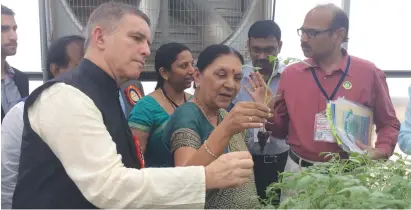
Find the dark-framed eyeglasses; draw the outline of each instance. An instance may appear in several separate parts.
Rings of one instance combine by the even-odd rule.
[[[331,28],[323,30],[311,29],[307,29],[299,28],[301,29],[297,29],[297,33],[300,37],[301,36],[305,33],[309,38],[314,38],[318,35],[322,33],[329,32],[336,30],[335,28]]]

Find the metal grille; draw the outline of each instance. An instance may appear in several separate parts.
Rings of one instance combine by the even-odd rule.
[[[120,2],[132,5],[139,8],[149,16],[152,22],[153,43],[152,48],[152,56],[147,60],[148,70],[152,70],[151,66],[154,62],[155,51],[162,44],[170,42],[178,42],[187,45],[191,50],[195,58],[207,46],[211,44],[224,43],[229,39],[244,21],[248,21],[244,17],[253,1],[262,1],[260,0],[140,0],[61,0],[66,11],[71,13],[70,17],[80,31],[84,27],[91,12],[101,4],[107,2]],[[244,55],[246,52],[246,38],[240,38],[231,43]],[[242,33],[247,33],[247,31],[242,31]]]
[[[94,9],[95,9],[100,5],[104,3],[111,2],[118,2],[127,4],[132,5],[138,7],[140,2],[140,0],[67,0],[68,5],[70,5],[71,9],[78,21],[82,26],[86,26],[89,17]]]

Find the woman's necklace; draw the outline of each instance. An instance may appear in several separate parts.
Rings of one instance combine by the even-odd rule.
[[[173,107],[174,110],[180,106],[178,105],[170,98],[168,96],[166,92],[162,86],[161,88],[160,88],[162,92],[165,99],[165,100],[169,101],[169,102]],[[184,103],[187,102],[186,96],[184,92]]]
[[[218,119],[217,120],[217,124],[214,124],[212,120],[211,121],[211,117],[206,114],[205,110],[199,101],[197,97],[194,97],[197,103],[197,104],[207,119],[212,125],[213,127],[217,127],[218,123]],[[217,113],[217,118],[218,118],[218,114]]]
[[[217,115],[217,124],[213,124],[212,119],[211,121],[211,117],[206,114],[205,110],[199,101],[197,97],[194,97],[198,106],[201,110],[207,119],[214,128],[217,127],[218,123],[218,112]],[[230,147],[231,140],[230,140],[226,150],[228,153],[231,150]],[[238,142],[237,143],[237,149],[240,149],[241,148]]]

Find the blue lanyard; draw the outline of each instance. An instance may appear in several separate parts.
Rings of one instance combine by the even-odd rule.
[[[318,78],[315,72],[315,68],[313,66],[311,69],[312,74],[315,81],[318,87],[321,91],[324,96],[325,98],[326,96],[327,101],[333,100],[340,87],[346,76],[348,72],[350,65],[350,57],[349,55],[345,71],[344,72],[341,76],[339,81],[337,85],[334,89],[330,97],[329,97],[327,93],[323,87],[320,83]]]

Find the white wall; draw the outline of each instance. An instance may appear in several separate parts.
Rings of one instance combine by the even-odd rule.
[[[351,54],[373,61],[379,68],[386,70],[406,70],[411,71],[411,62],[409,61],[411,46],[411,0],[352,0],[350,8],[350,25],[348,49]],[[411,84],[411,78],[408,83]]]
[[[348,48],[348,52],[352,55],[364,58],[373,62],[382,70],[394,70],[411,71],[411,63],[409,61],[411,46],[411,0],[351,0],[350,9],[350,23]],[[275,18],[282,31],[283,46],[280,57],[293,57],[304,58],[300,45],[300,38],[297,34],[296,30],[302,26],[305,15],[311,9],[318,4],[328,3],[332,3],[340,7],[342,6],[342,0],[277,0]],[[392,98],[408,98],[408,87],[411,83],[411,78],[388,78],[387,81]]]
[[[37,0],[2,0],[0,3],[12,9],[16,13],[15,18],[17,25],[18,43],[17,54],[14,56],[8,57],[7,60],[12,66],[22,71],[31,72],[37,72],[41,71],[41,55],[40,38],[39,15],[39,6]]]

